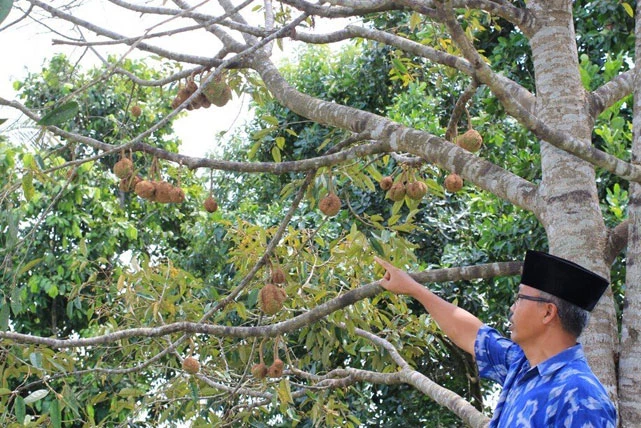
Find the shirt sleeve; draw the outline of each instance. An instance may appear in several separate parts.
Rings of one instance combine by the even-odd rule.
[[[479,330],[475,342],[474,351],[479,373],[482,378],[489,379],[503,385],[510,366],[523,356],[523,352],[515,343],[499,334],[496,330],[491,328],[484,324]]]

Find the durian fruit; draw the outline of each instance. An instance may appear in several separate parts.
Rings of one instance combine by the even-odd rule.
[[[273,315],[282,309],[284,302],[287,297],[285,290],[273,284],[269,283],[259,290],[258,299],[258,304],[263,313],[267,315]]]
[[[263,379],[267,377],[268,373],[268,367],[262,362],[259,363],[254,365],[253,365],[251,369],[252,374],[255,378],[259,379]]]
[[[447,190],[452,193],[457,192],[462,189],[463,185],[463,181],[462,177],[455,173],[451,173],[445,178],[444,185]]]
[[[207,99],[213,104],[220,107],[224,106],[231,98],[231,88],[227,84],[222,74],[218,74],[206,85],[202,88],[202,92]],[[208,79],[206,75],[205,80]]]
[[[481,148],[483,141],[481,134],[477,131],[473,129],[470,129],[463,134],[457,137],[456,142],[457,145],[466,150],[472,152],[477,152]]]
[[[319,201],[318,207],[324,214],[330,217],[335,216],[340,210],[341,206],[341,202],[338,196],[331,192],[326,196]]]
[[[204,202],[204,207],[207,212],[212,213],[217,211],[218,207],[218,205],[216,201],[211,194]]]
[[[396,202],[401,201],[403,200],[406,194],[406,190],[405,185],[401,182],[397,182],[392,185],[388,191],[387,196],[391,200]]]
[[[138,105],[133,105],[130,110],[131,113],[133,117],[138,117],[141,115],[142,111],[141,107]]]
[[[132,176],[124,178],[121,179],[119,185],[119,189],[124,192],[130,192],[134,191],[135,187],[139,182],[143,180],[141,176],[137,175],[132,175]]]
[[[185,201],[185,194],[182,188],[181,188],[177,186],[173,186],[171,190],[170,189],[169,198],[171,203],[181,203]]]
[[[144,199],[150,200],[154,199],[156,188],[153,182],[146,180],[142,180],[136,184],[134,188],[134,192],[139,196]]]
[[[155,192],[153,198],[153,202],[166,203],[171,203],[171,193],[174,187],[174,186],[167,182],[163,180],[164,181],[157,181],[153,182],[155,188]]]
[[[275,284],[282,284],[286,282],[286,279],[285,274],[282,269],[278,268],[273,268],[271,274],[271,282]]]
[[[171,107],[175,110],[179,106],[191,96],[198,88],[193,80],[189,80],[185,86],[181,86],[176,96],[171,103]]]
[[[173,109],[175,109],[188,99],[191,94],[185,87],[181,87],[178,92],[171,105]]]
[[[116,176],[121,179],[129,177],[133,174],[134,168],[133,162],[129,159],[123,156],[119,161],[114,164],[113,171]]]
[[[268,371],[268,376],[271,378],[278,378],[282,377],[284,368],[284,363],[280,358],[276,357],[271,365],[269,366]]]
[[[182,365],[183,370],[190,374],[195,374],[199,372],[200,368],[200,364],[198,360],[195,358],[191,356],[187,357],[183,360]]]
[[[186,91],[188,92],[190,96],[198,90],[198,86],[193,79],[189,78],[185,87]]]
[[[421,200],[427,193],[427,186],[424,182],[420,181],[410,181],[405,187],[407,196],[412,199],[417,200]]]
[[[384,176],[379,182],[379,186],[380,186],[382,190],[386,191],[390,189],[392,187],[393,183],[393,178],[390,176]]]

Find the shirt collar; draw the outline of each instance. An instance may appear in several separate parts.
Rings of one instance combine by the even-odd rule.
[[[570,362],[581,359],[585,359],[585,357],[581,344],[577,344],[565,350],[542,362],[537,365],[538,371],[541,376],[550,376]]]

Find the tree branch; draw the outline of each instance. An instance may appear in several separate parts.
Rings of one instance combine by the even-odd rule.
[[[634,77],[635,69],[632,69],[620,74],[594,91],[589,94],[589,100],[588,100],[592,117],[595,118],[618,101],[632,93],[634,89]]]
[[[70,339],[61,339],[41,337],[8,331],[0,331],[0,339],[6,339],[18,343],[26,343],[39,344],[55,348],[89,347],[111,343],[124,339],[135,337],[158,337],[181,332],[186,333],[196,333],[239,338],[260,337],[274,337],[293,331],[317,321],[334,312],[363,299],[372,297],[384,291],[377,281],[347,292],[291,319],[266,326],[258,326],[242,327],[206,324],[199,322],[178,322],[155,327],[148,327],[128,329],[88,338]],[[474,279],[516,275],[520,272],[521,262],[502,262],[456,268],[430,270],[411,275],[418,281],[423,283]]]

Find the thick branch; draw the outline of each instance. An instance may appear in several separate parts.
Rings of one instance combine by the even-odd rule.
[[[591,93],[588,100],[592,117],[594,118],[623,98],[631,94],[634,88],[634,76],[635,70],[633,69],[625,72],[617,76]]]
[[[628,243],[629,227],[629,219],[627,219],[620,223],[615,227],[609,230],[604,257],[607,264],[611,265],[615,259],[626,247]]]

